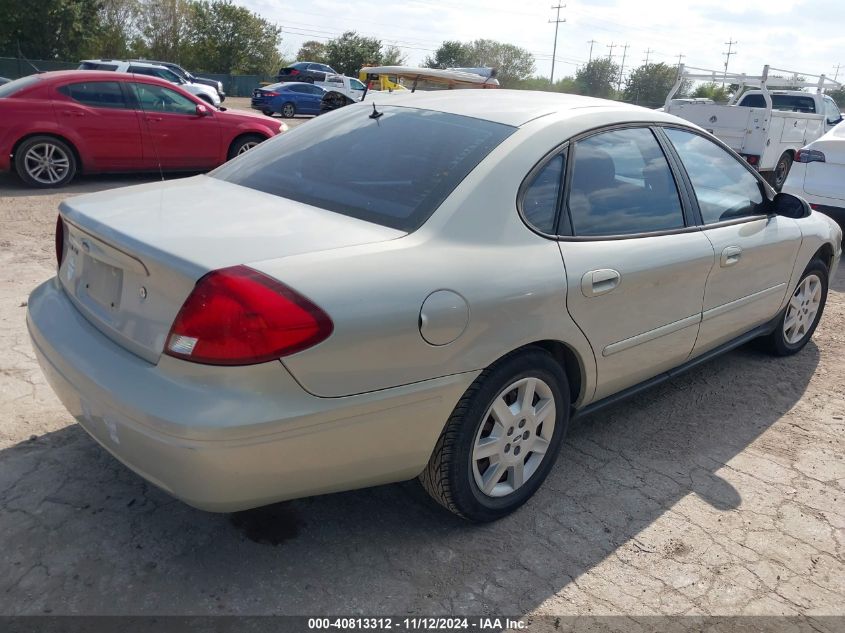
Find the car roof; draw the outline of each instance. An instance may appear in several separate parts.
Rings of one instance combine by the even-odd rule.
[[[583,113],[584,109],[612,109],[616,112],[630,111],[632,120],[679,122],[677,117],[621,102],[570,94],[535,91],[499,89],[455,89],[451,90],[419,91],[384,96],[384,105],[412,107],[471,117],[518,127],[530,121],[547,115],[570,111],[574,114]],[[378,101],[382,93],[373,93],[371,98],[368,94],[367,103]]]
[[[45,81],[57,81],[65,79],[94,80],[121,81],[142,81],[146,83],[152,83],[173,89],[174,85],[165,80],[155,77],[130,73],[120,73],[112,71],[92,70],[63,70],[59,71],[51,71],[39,73],[35,76]]]
[[[104,58],[102,59],[89,59],[81,60],[81,63],[102,63],[125,64],[147,67],[160,68],[170,70],[163,63],[159,62],[144,60],[131,60],[109,59]]]

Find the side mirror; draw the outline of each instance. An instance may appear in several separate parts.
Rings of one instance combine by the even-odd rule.
[[[797,219],[809,217],[811,213],[811,207],[804,199],[787,193],[780,192],[776,194],[772,202],[772,213],[776,215]]]
[[[209,108],[205,105],[201,104],[196,104],[196,114],[201,117],[209,116],[211,113]]]

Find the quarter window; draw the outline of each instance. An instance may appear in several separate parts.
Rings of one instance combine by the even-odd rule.
[[[609,131],[592,136],[575,144],[572,175],[568,203],[574,236],[626,235],[681,228],[685,226],[681,203],[672,172],[658,142],[650,130],[644,127]]]
[[[91,107],[104,108],[114,108],[125,109],[127,105],[118,82],[86,82],[65,85],[58,88],[59,92],[78,102]]]
[[[828,123],[834,123],[842,120],[842,115],[837,105],[834,100],[828,97],[825,97],[824,102],[825,116]]]
[[[704,224],[708,224],[758,215],[766,213],[765,200],[760,184],[755,176],[738,160],[722,148],[700,135],[668,127],[665,131],[680,156],[695,191]]]
[[[564,155],[558,155],[548,162],[535,176],[526,189],[522,201],[522,208],[525,219],[531,226],[544,233],[550,234],[554,232],[556,213],[564,166]]]
[[[178,114],[196,114],[196,103],[173,90],[158,85],[135,83],[133,86],[141,109],[145,111],[154,111]]]

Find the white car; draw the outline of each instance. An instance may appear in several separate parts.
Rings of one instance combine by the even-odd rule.
[[[841,225],[845,225],[845,123],[841,123],[817,140],[800,149],[796,154],[795,161],[784,185],[783,191],[803,198],[810,203],[812,208],[834,218]]]
[[[77,70],[100,70],[131,73],[156,77],[179,86],[188,92],[202,99],[214,107],[219,107],[221,103],[220,96],[215,88],[203,84],[186,82],[181,77],[171,70],[163,66],[147,62],[135,61],[124,61],[108,59],[100,59],[96,60],[83,60]]]

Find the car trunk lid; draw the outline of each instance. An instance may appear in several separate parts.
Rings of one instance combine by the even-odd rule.
[[[406,233],[204,176],[163,183],[155,183],[72,198],[59,207],[65,223],[65,253],[59,272],[60,282],[78,309],[102,332],[133,353],[153,363],[158,361],[174,318],[199,279],[211,270],[305,253],[394,239]]]

